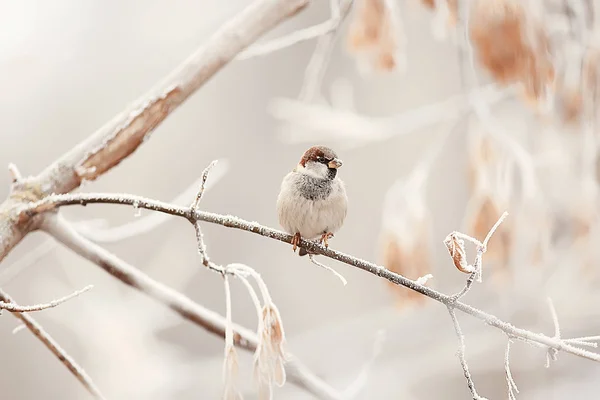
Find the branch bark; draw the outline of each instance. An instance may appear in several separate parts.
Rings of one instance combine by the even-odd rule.
[[[105,399],[99,390],[81,366],[65,352],[55,340],[30,316],[24,313],[16,312],[12,314],[17,318],[20,319],[25,326],[57,357],[80,382],[91,395],[96,399],[101,400]],[[13,299],[6,293],[0,289],[0,301],[7,303],[14,303]]]
[[[6,310],[10,312],[16,312],[20,313],[29,312],[41,311],[46,309],[55,307],[78,296],[83,293],[93,288],[93,285],[89,285],[84,288],[61,298],[45,303],[28,306],[23,306],[10,302],[0,301],[0,310]]]
[[[132,287],[171,309],[187,320],[202,327],[208,331],[221,337],[225,337],[226,327],[226,321],[224,317],[196,303],[188,297],[169,287],[153,279],[125,261],[82,236],[62,217],[62,216],[48,214],[40,228],[77,254],[99,266],[111,275],[127,285]],[[339,400],[341,395],[313,374],[292,355],[288,355],[285,367],[290,381],[321,399],[328,400]],[[250,351],[255,351],[258,343],[258,339],[255,333],[237,324],[233,324],[233,338],[236,345]]]
[[[404,286],[428,297],[449,307],[463,312],[481,320],[485,323],[501,330],[512,337],[539,344],[558,351],[562,351],[595,361],[600,361],[600,355],[572,345],[563,340],[532,332],[522,328],[518,328],[494,316],[467,304],[459,301],[453,296],[444,294],[370,262],[352,256],[323,246],[317,243],[301,239],[299,246],[312,253],[319,254],[363,270],[385,279],[395,284]],[[250,232],[283,242],[291,244],[293,239],[292,235],[229,215],[222,215],[204,211],[194,211],[189,207],[182,207],[134,195],[90,193],[81,194],[53,195],[22,209],[20,213],[26,213],[31,217],[54,209],[61,206],[101,203],[128,205],[160,212],[188,219],[192,218],[191,213],[195,212],[194,219]]]
[[[0,206],[0,261],[20,242],[27,233],[35,229],[40,221],[16,219],[11,211],[22,202],[38,200],[51,193],[67,193],[79,187],[84,180],[94,180],[118,164],[137,149],[156,127],[207,81],[238,54],[279,23],[294,15],[308,5],[311,0],[256,0],[245,9],[220,28],[207,42],[151,90],[85,140],[57,160],[36,177],[20,180],[13,185],[13,195]]]

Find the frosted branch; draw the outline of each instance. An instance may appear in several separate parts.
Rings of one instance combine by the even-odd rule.
[[[105,227],[107,222],[103,220],[99,220],[105,225],[100,227],[97,220],[81,221],[74,224],[76,230],[89,239],[98,243],[112,243],[121,241],[125,239],[137,236],[154,230],[170,219],[167,215],[160,213],[151,213],[146,216],[134,219],[133,221],[121,225],[110,227]],[[222,159],[211,171],[211,179],[205,183],[205,190],[209,190],[224,177],[229,168],[227,159]],[[194,197],[202,183],[202,176],[190,185],[170,202],[170,203],[181,205],[189,203],[189,199]]]
[[[259,43],[252,46],[238,55],[235,60],[245,60],[270,54],[303,42],[329,35],[336,31],[341,23],[340,13],[336,14],[333,13],[328,20],[316,25],[298,30],[284,36],[263,43]],[[353,0],[341,0],[344,4],[348,4],[348,10]],[[339,0],[331,0],[336,2]]]
[[[320,88],[335,42],[340,31],[340,26],[349,13],[353,0],[330,0],[331,8],[331,20],[334,27],[327,34],[321,35],[317,41],[315,49],[307,66],[304,75],[303,85],[298,98],[302,101],[311,101],[315,99],[319,93]]]
[[[600,361],[600,355],[572,345],[563,340],[521,329],[501,320],[497,317],[457,300],[454,296],[444,294],[373,263],[332,249],[315,242],[301,239],[299,246],[310,253],[319,254],[365,271],[387,280],[397,285],[401,285],[443,304],[470,315],[504,332],[508,335],[530,343],[551,348],[595,361]],[[122,194],[84,193],[86,194],[68,194],[48,196],[44,199],[22,208],[20,212],[32,217],[46,211],[69,205],[84,205],[97,203],[104,204],[117,204],[131,206],[137,202],[138,207],[168,214],[190,220],[190,209],[134,195]],[[225,227],[242,230],[286,243],[291,244],[293,239],[293,235],[252,222],[247,221],[235,216],[219,214],[197,210],[194,216],[197,220],[220,225]]]
[[[41,228],[75,253],[92,262],[123,283],[135,289],[179,314],[185,319],[203,328],[212,333],[224,338],[226,330],[226,319],[213,311],[205,308],[179,292],[151,278],[138,269],[78,233],[60,214],[46,216]],[[293,359],[286,362],[285,366],[291,382],[322,399],[339,400],[339,394],[313,374],[297,360]],[[256,333],[233,323],[233,336],[235,345],[250,351],[255,351],[258,343]],[[144,208],[145,203],[138,202],[140,208]],[[185,208],[187,214],[189,209]]]
[[[93,285],[89,285],[84,288],[80,290],[74,292],[67,296],[46,303],[28,306],[21,306],[17,304],[8,302],[0,301],[0,310],[5,310],[11,312],[17,312],[21,313],[26,312],[32,312],[39,311],[55,307],[78,296],[83,293],[93,288]]]
[[[372,354],[370,358],[364,365],[359,374],[352,384],[344,391],[344,399],[352,399],[356,397],[365,386],[370,372],[377,358],[381,353],[383,349],[383,345],[385,340],[386,334],[387,333],[383,330],[378,331],[374,341],[373,346]]]
[[[456,266],[461,272],[465,272],[470,274],[463,289],[458,293],[452,296],[457,300],[466,295],[471,288],[474,281],[482,282],[483,255],[487,250],[488,243],[492,236],[508,215],[505,211],[488,232],[483,242],[480,241],[468,235],[458,232],[452,232],[444,241]],[[466,259],[466,253],[462,241],[458,241],[457,237],[471,242],[477,246],[475,261],[472,266],[468,265]]]
[[[96,399],[101,400],[105,399],[92,380],[78,363],[71,357],[60,346],[29,314],[16,312],[12,314],[17,318],[20,319],[24,326],[46,346],[60,361],[79,381],[92,396]],[[0,289],[0,301],[9,304],[15,304],[10,296]]]
[[[314,264],[330,272],[336,276],[342,283],[345,286],[347,284],[347,280],[340,274],[332,268],[325,265],[319,262],[315,259],[313,254],[308,254],[310,261]]]
[[[471,376],[468,365],[465,355],[465,344],[464,335],[462,332],[461,328],[454,310],[452,307],[448,307],[449,312],[452,320],[455,332],[458,338],[459,344],[457,354],[465,377],[467,382],[467,385],[471,393],[473,400],[487,400],[486,398],[482,397],[477,393],[474,382]]]
[[[554,327],[554,338],[559,339],[561,336],[560,327],[557,314],[552,299],[548,296],[547,300]],[[550,364],[550,359],[557,361],[557,356],[558,350],[551,348],[549,348],[546,358],[546,368],[548,368]]]
[[[504,363],[507,384],[508,388],[508,396],[509,400],[516,400],[516,394],[520,393],[512,376],[510,368],[510,356],[511,340],[509,336],[505,353],[505,365]]]
[[[269,106],[269,111],[275,119],[301,128],[290,133],[286,131],[286,136],[282,139],[290,143],[311,143],[317,140],[335,140],[345,144],[349,141],[362,144],[387,140],[397,136],[405,135],[432,125],[453,120],[462,116],[471,111],[470,95],[460,94],[443,101],[419,107],[396,115],[385,117],[373,117],[359,114],[355,112],[331,107],[326,104],[307,103],[302,101],[285,98],[274,99]],[[494,104],[508,97],[510,90],[498,91],[493,84],[479,89],[481,100],[489,104]]]
[[[308,5],[311,0],[254,0],[247,7],[217,30],[205,43],[159,83],[131,105],[78,145],[58,159],[37,176],[28,180],[26,189],[38,198],[54,193],[67,193],[79,187],[83,181],[95,180],[134,152],[168,116],[218,72],[241,52],[267,32]],[[14,220],[7,211],[20,203],[12,199],[7,199],[0,207],[0,261],[18,244],[27,233],[37,228],[38,221]]]

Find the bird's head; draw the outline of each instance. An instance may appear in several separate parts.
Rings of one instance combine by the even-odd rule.
[[[314,146],[305,151],[296,168],[296,171],[302,173],[312,176],[319,179],[327,179],[332,180],[336,177],[338,168],[342,166],[342,160],[338,159],[336,153],[326,146]]]

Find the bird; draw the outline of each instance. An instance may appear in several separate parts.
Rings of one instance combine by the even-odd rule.
[[[300,160],[293,170],[284,176],[277,200],[277,210],[279,223],[286,232],[294,236],[291,243],[295,252],[302,238],[309,240],[316,240],[328,248],[328,242],[342,226],[347,215],[348,201],[344,182],[338,177],[338,171],[343,163],[334,151],[328,147],[316,144],[304,152]],[[310,253],[301,248],[298,255],[303,256]]]

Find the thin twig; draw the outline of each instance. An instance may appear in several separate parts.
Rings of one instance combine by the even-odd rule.
[[[318,139],[338,140],[342,143],[349,141],[358,141],[362,143],[369,143],[387,140],[399,136],[408,134],[435,124],[459,118],[472,110],[469,95],[459,94],[437,103],[429,104],[391,116],[381,117],[375,117],[359,114],[352,111],[334,108],[325,104],[308,103],[298,100],[283,98],[274,99],[269,106],[269,111],[275,119],[303,128],[284,139],[291,143],[311,143]],[[477,89],[481,91],[481,101],[493,104],[506,99],[511,93],[510,89],[498,91],[494,84]]]
[[[55,161],[37,176],[26,180],[22,191],[26,196],[16,197],[12,196],[0,205],[0,262],[22,240],[27,233],[36,229],[39,222],[15,219],[12,212],[16,206],[52,193],[65,193],[74,190],[85,181],[95,180],[134,152],[167,117],[237,55],[267,32],[308,5],[311,0],[254,0],[212,35],[196,52],[191,55],[159,83],[124,111],[120,113],[93,134]]]
[[[322,35],[318,38],[315,49],[305,70],[303,84],[298,98],[302,101],[313,101],[317,96],[325,74],[333,49],[336,40],[340,31],[340,26],[351,10],[353,0],[330,0],[331,8],[331,20],[335,27],[324,35]]]
[[[12,331],[13,336],[14,335],[18,333],[27,328],[27,326],[23,324],[19,324],[19,325],[15,327]]]
[[[190,221],[194,226],[197,242],[197,250],[202,260],[202,264],[206,267],[218,273],[225,274],[225,269],[211,262],[207,252],[200,224],[200,221],[196,219],[194,213],[197,209],[205,191],[206,183],[211,170],[217,164],[217,160],[213,160],[204,170],[201,176],[201,182],[200,187],[193,201],[190,206],[191,213],[190,214]]]
[[[373,342],[373,348],[371,356],[367,362],[363,366],[358,376],[343,393],[345,399],[352,399],[356,397],[364,387],[366,384],[368,376],[375,362],[383,350],[383,345],[386,338],[386,332],[383,330],[379,330]]]
[[[571,345],[561,340],[519,328],[501,320],[497,317],[455,299],[451,295],[447,295],[425,286],[389,270],[384,267],[332,249],[311,241],[301,239],[299,246],[309,252],[322,255],[360,269],[385,279],[395,284],[404,286],[428,297],[447,306],[452,305],[455,309],[481,320],[487,324],[501,330],[512,337],[518,338],[525,341],[542,345],[595,361],[600,361],[600,355]],[[189,219],[190,209],[138,196],[126,194],[82,193],[49,196],[42,200],[30,204],[21,209],[21,213],[34,215],[68,205],[82,205],[98,203],[105,204],[116,204],[132,206],[136,202],[138,207],[165,213],[182,218]],[[266,227],[255,222],[250,222],[231,215],[224,215],[203,211],[195,211],[195,218],[202,221],[249,232],[272,239],[291,244],[294,236],[281,231]],[[79,243],[78,247],[89,247],[84,243]],[[100,248],[100,252],[107,253],[105,249]],[[89,255],[93,260],[97,257]]]
[[[93,285],[88,285],[82,289],[74,292],[67,296],[46,303],[28,306],[21,306],[17,304],[0,301],[0,309],[6,310],[10,312],[17,312],[21,313],[26,312],[32,312],[39,311],[55,307],[69,300],[74,298],[87,291],[93,288]]]
[[[508,394],[509,400],[516,400],[516,392],[518,395],[519,391],[518,388],[512,376],[510,368],[510,354],[511,340],[509,336],[505,353],[505,365],[504,363],[505,369],[506,378],[508,389]]]
[[[555,331],[554,338],[560,340],[561,336],[560,327],[557,314],[552,299],[548,296],[547,300],[551,315]],[[557,355],[558,351],[553,348],[549,348],[548,351],[546,361],[546,368],[548,368],[550,364],[550,359],[557,361]]]
[[[169,216],[161,213],[152,213],[141,218],[137,218],[132,221],[117,226],[107,227],[108,222],[103,220],[99,222],[105,224],[98,226],[98,220],[82,221],[74,224],[78,232],[95,242],[100,243],[112,243],[117,242],[149,232],[157,228],[169,220]],[[188,204],[190,199],[196,195],[202,183],[202,176],[190,185],[170,202],[174,204]],[[205,185],[205,190],[209,189],[223,178],[228,170],[228,163],[225,158],[224,160],[219,160],[218,166],[211,171],[211,179]]]
[[[488,243],[492,236],[508,215],[505,211],[488,232],[483,242],[480,242],[476,239],[468,235],[463,234],[459,232],[453,232],[452,234],[463,239],[470,241],[477,246],[477,250],[474,265],[473,263],[472,271],[466,281],[466,283],[462,290],[452,297],[456,300],[461,298],[469,292],[475,280],[482,282],[483,262],[483,255],[487,250]]]
[[[487,248],[487,245],[492,236],[498,228],[503,221],[505,220],[509,213],[505,211],[493,226],[489,231],[484,240],[482,244],[484,249],[484,253]]]
[[[471,376],[465,355],[465,347],[464,334],[463,334],[459,323],[457,317],[453,308],[449,306],[448,308],[459,343],[457,354],[466,379],[467,381],[467,385],[472,395],[473,400],[487,400],[483,397],[482,397],[477,393],[474,382]]]
[[[92,396],[96,399],[103,400],[105,399],[97,387],[92,380],[77,362],[64,351],[60,346],[32,317],[25,313],[14,313],[13,315],[22,321],[23,325],[27,327],[32,333],[35,336],[56,356],[79,381]],[[14,303],[11,297],[6,293],[0,289],[0,300],[6,303]]]
[[[225,318],[211,310],[207,309],[179,292],[151,278],[133,266],[101,247],[82,236],[60,215],[52,215],[45,217],[41,228],[61,243],[82,257],[89,260],[123,283],[139,291],[176,312],[186,319],[221,337],[225,337],[226,323]],[[288,355],[285,367],[291,382],[322,399],[331,400],[340,400],[340,394],[317,377],[292,355]],[[256,333],[233,323],[234,335],[234,341],[237,346],[255,352],[258,341]],[[144,208],[141,201],[139,206]]]
[[[342,282],[344,286],[347,285],[347,280],[340,274],[332,268],[325,265],[319,262],[315,259],[313,254],[308,254],[310,261],[314,264],[332,273]]]
[[[213,160],[203,171],[201,178],[201,182],[200,187],[197,193],[194,201],[192,202],[191,207],[194,210],[196,210],[201,200],[206,188],[206,183],[209,175],[211,171],[217,164],[219,160]]]
[[[292,32],[293,33],[265,42],[267,43],[259,43],[252,46],[238,55],[235,60],[245,60],[256,57],[270,54],[306,41],[314,39],[328,34],[337,29],[338,24],[337,20],[329,19],[328,20],[318,24]]]

